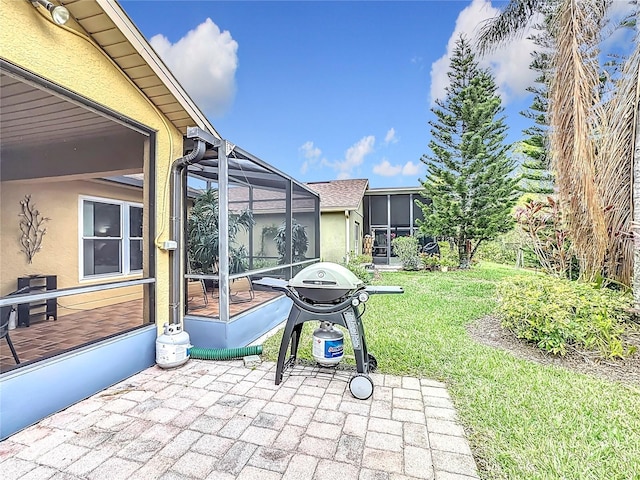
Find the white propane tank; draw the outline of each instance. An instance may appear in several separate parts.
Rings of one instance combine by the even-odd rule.
[[[315,360],[322,366],[335,366],[340,362],[343,356],[344,336],[340,330],[334,328],[330,322],[321,321],[320,327],[313,332],[313,342],[312,353]]]
[[[191,347],[189,335],[182,329],[182,325],[178,324],[164,324],[164,333],[157,338],[156,343],[156,362],[159,367],[164,368],[171,368],[183,365],[188,361]]]

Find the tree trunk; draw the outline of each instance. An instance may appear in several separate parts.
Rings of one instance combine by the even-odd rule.
[[[636,118],[634,158],[633,159],[633,183],[632,188],[633,192],[632,196],[633,200],[632,204],[634,249],[633,262],[633,276],[632,285],[634,300],[634,308],[640,309],[640,104],[636,97]],[[640,91],[640,76],[638,82],[638,88]]]
[[[469,252],[467,246],[468,241],[465,237],[461,237],[458,242],[458,250],[459,264],[459,268],[465,269],[469,268],[470,264]]]

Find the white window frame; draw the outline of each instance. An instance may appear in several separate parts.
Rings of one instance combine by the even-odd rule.
[[[142,274],[142,269],[138,270],[131,270],[130,265],[130,245],[132,240],[138,240],[143,241],[143,237],[130,237],[130,207],[140,208],[144,211],[144,207],[142,203],[119,200],[109,198],[79,195],[78,212],[79,264],[79,280],[92,280],[100,278],[135,276]],[[89,275],[84,275],[84,239],[103,238],[101,237],[84,237],[84,201],[120,206],[120,237],[110,237],[114,239],[119,238],[120,242],[121,268],[121,272],[104,273]]]

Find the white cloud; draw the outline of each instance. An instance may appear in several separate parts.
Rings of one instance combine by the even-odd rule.
[[[338,179],[350,178],[353,170],[355,169],[363,163],[366,156],[374,151],[375,137],[371,135],[363,138],[347,149],[344,160],[326,164],[330,165],[338,171]]]
[[[315,147],[313,141],[308,141],[302,145],[299,150],[302,152],[304,158],[311,160],[317,160],[320,156],[322,152],[319,148]]]
[[[512,40],[494,51],[483,56],[477,55],[476,59],[482,68],[490,67],[496,79],[500,94],[505,102],[511,97],[526,95],[526,87],[532,84],[536,76],[535,72],[530,70],[531,54],[535,49],[534,43],[528,39],[529,31],[524,31],[521,37]],[[487,19],[493,17],[499,13],[499,9],[493,7],[490,0],[473,0],[471,4],[461,11],[457,19],[454,30],[448,42],[446,53],[431,65],[431,84],[430,95],[432,104],[436,99],[443,99],[446,94],[445,89],[449,83],[447,73],[449,69],[450,59],[460,34],[464,34],[469,40],[473,41],[482,22]]]
[[[399,142],[396,136],[396,133],[394,128],[390,128],[387,132],[384,140],[385,144],[395,143]]]
[[[389,161],[385,159],[380,164],[373,166],[373,172],[378,175],[388,177],[395,176],[402,172],[402,167],[399,165],[391,165]]]
[[[207,18],[204,22],[189,32],[182,38],[173,44],[164,36],[159,34],[151,38],[150,43],[196,103],[207,113],[215,116],[224,113],[234,99],[236,89],[235,75],[238,65],[238,59],[237,54],[238,44],[228,31],[221,32],[219,28],[211,19]]]
[[[306,141],[299,149],[299,150],[305,160],[302,164],[300,170],[302,174],[305,174],[311,166],[315,165],[322,153],[320,149],[314,146],[314,143],[311,141]]]
[[[378,175],[388,177],[396,176],[400,174],[404,176],[417,176],[421,169],[421,164],[415,164],[410,161],[403,165],[392,165],[387,159],[383,159],[383,161],[373,167],[373,172]]]
[[[414,164],[413,162],[409,161],[402,168],[402,175],[409,176],[413,176],[418,175],[421,169],[421,164],[418,163]]]

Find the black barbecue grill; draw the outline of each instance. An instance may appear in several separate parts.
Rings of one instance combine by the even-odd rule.
[[[314,264],[300,271],[295,277],[288,281],[271,278],[264,278],[253,282],[282,292],[290,298],[293,302],[284,331],[280,347],[276,371],[275,384],[280,385],[284,371],[296,363],[297,351],[304,322],[312,320],[340,325],[346,328],[350,336],[355,356],[357,374],[353,376],[349,382],[349,388],[354,397],[361,399],[369,398],[373,391],[373,383],[368,374],[374,371],[377,365],[375,357],[368,353],[362,320],[364,304],[372,294],[404,294],[402,287],[392,286],[367,286],[350,271],[341,265],[328,262]],[[290,344],[290,356],[286,358]]]

